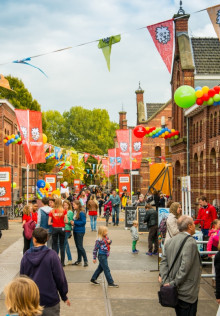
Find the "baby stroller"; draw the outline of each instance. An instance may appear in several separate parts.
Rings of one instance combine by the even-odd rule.
[[[108,226],[109,222],[109,217],[111,216],[112,212],[112,203],[111,201],[109,202],[105,205],[104,206],[104,216],[106,219],[106,226]]]

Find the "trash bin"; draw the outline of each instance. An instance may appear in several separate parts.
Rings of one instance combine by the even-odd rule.
[[[0,218],[0,230],[8,230],[8,216],[6,215],[1,215]]]

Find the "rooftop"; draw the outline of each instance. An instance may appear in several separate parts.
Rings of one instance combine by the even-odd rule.
[[[148,121],[151,117],[152,116],[163,107],[164,103],[147,103],[146,106],[147,119]]]

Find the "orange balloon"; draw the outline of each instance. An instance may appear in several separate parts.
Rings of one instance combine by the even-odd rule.
[[[203,91],[201,90],[197,90],[195,93],[195,94],[197,98],[201,98],[203,95]]]
[[[208,93],[209,89],[209,87],[208,86],[204,86],[203,85],[202,90],[204,94],[207,93]],[[198,91],[199,91],[199,90],[198,89]]]

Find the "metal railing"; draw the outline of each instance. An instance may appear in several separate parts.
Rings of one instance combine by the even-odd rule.
[[[214,271],[214,258],[216,257],[212,256],[212,261],[206,262],[207,261],[202,261],[202,265],[212,265],[212,273],[210,274],[202,274],[201,277],[206,278],[213,278],[215,277],[215,273],[213,273]],[[215,255],[219,252],[217,251],[199,251],[199,254],[202,255]],[[199,244],[206,244],[209,242],[207,241],[197,241],[196,239],[196,243]]]

